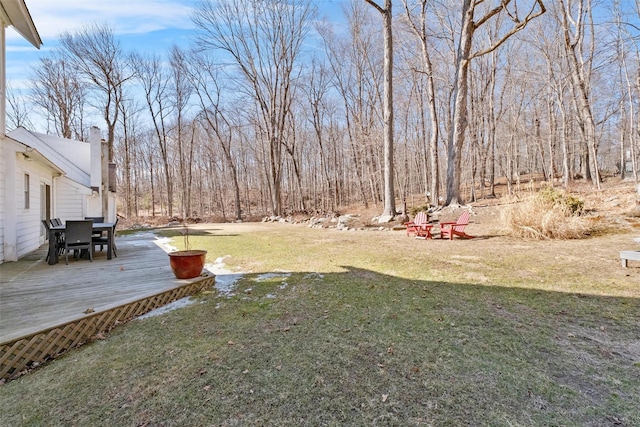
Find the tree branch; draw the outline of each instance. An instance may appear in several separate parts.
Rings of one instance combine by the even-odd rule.
[[[384,9],[378,5],[375,1],[371,0],[365,0],[365,2],[376,8],[381,14],[383,14],[385,13],[385,9]]]
[[[474,58],[479,57],[494,51],[509,38],[516,33],[525,28],[529,22],[546,12],[546,8],[541,0],[536,0],[535,4],[532,6],[532,10],[528,13],[524,20],[516,23],[513,28],[512,28],[497,41],[487,48],[476,52],[469,56],[469,60]],[[501,5],[489,12],[480,20],[480,24],[476,24],[476,28],[486,22],[490,17],[495,16],[497,10],[507,6],[510,0],[505,0]],[[534,13],[535,5],[538,4],[541,9]]]
[[[506,6],[512,1],[510,0],[502,0],[500,5],[494,8],[488,12],[481,18],[476,22],[474,24],[474,28],[477,28],[481,26],[494,16],[501,12],[504,9],[506,9]]]

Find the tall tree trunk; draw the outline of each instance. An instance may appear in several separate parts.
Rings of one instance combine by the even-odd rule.
[[[463,0],[461,11],[462,19],[460,34],[456,55],[456,68],[453,98],[453,108],[452,127],[448,142],[447,189],[447,205],[458,205],[463,201],[460,194],[462,153],[467,125],[468,71],[471,59],[482,56],[495,50],[514,34],[525,28],[529,21],[541,15],[546,11],[542,0],[536,0],[534,5],[524,17],[518,17],[517,13],[507,10],[512,0],[501,0],[496,6],[483,9],[485,14],[474,20],[476,6],[484,3],[484,0]],[[502,15],[513,21],[513,27],[502,33],[499,39],[492,42],[487,48],[471,53],[475,31],[498,15]]]
[[[460,192],[462,151],[465,138],[465,134],[468,123],[467,117],[468,73],[473,36],[475,29],[473,20],[475,7],[474,0],[463,0],[463,13],[462,28],[456,58],[456,66],[453,108],[452,127],[447,147],[448,162],[447,167],[447,192],[446,205],[457,205],[463,202]]]
[[[384,0],[384,8],[382,8],[372,0],[364,0],[373,6],[381,13],[383,18],[384,38],[384,98],[383,107],[384,139],[383,144],[384,150],[384,207],[380,219],[382,221],[387,221],[395,217],[396,212],[395,203],[394,172],[393,173],[394,163],[393,158],[394,154],[393,129],[393,49],[392,14],[392,0]]]
[[[439,132],[439,123],[436,99],[434,72],[428,45],[427,32],[427,14],[428,0],[421,0],[420,7],[420,27],[411,20],[411,14],[406,0],[403,0],[407,17],[414,33],[420,41],[421,53],[425,72],[427,77],[427,102],[430,118],[429,154],[430,184],[430,196],[432,203],[438,204],[440,183],[439,174],[438,150]]]
[[[578,15],[578,19],[570,18],[571,11],[565,5],[565,0],[558,0],[561,8],[561,18],[564,40],[564,44],[571,75],[571,80],[573,84],[575,100],[579,116],[584,139],[587,149],[585,153],[584,165],[585,171],[591,178],[594,185],[600,190],[600,175],[597,158],[596,128],[587,86],[585,71],[585,65],[579,53],[580,52],[579,45],[583,42],[584,26],[582,9],[584,4],[584,0],[580,0]],[[575,36],[572,40],[569,24],[570,20],[575,23]]]

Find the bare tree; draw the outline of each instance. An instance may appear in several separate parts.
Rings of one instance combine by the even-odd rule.
[[[111,129],[122,187],[120,208],[128,214],[149,209],[149,214],[207,214],[233,219],[304,209],[334,212],[352,204],[374,205],[382,213],[395,211],[395,197],[388,190],[414,195],[429,192],[433,203],[442,195],[446,168],[447,204],[461,203],[469,184],[472,197],[484,197],[502,173],[510,191],[516,190],[524,173],[539,174],[549,181],[562,172],[566,182],[586,169],[595,178],[594,167],[608,172],[626,161],[637,175],[640,163],[638,46],[635,1],[625,2],[619,21],[609,20],[611,4],[590,0],[558,0],[541,19],[532,20],[544,12],[543,0],[404,0],[395,4],[404,8],[387,39],[378,19],[391,17],[392,0],[344,1],[346,18],[342,27],[317,24],[324,48],[308,54],[303,49],[319,47],[306,42],[312,15],[311,0],[274,1],[256,0],[205,0],[196,8],[200,39],[194,47],[199,53],[193,57],[177,50],[139,62],[137,79],[128,80],[131,65],[110,30],[95,26],[68,36],[59,56],[51,56],[37,65],[48,81],[35,114],[46,107],[48,128],[61,135],[81,139],[84,111],[95,106],[108,123],[118,123]],[[27,105],[9,96],[11,123],[28,124]],[[85,110],[73,105],[74,80],[85,87]],[[630,34],[602,30],[594,37],[599,19],[603,28],[626,27]],[[578,67],[578,80],[571,61],[573,43]],[[584,93],[592,116],[584,116]],[[523,28],[537,27],[534,39]],[[137,105],[144,105],[145,113],[138,115]],[[392,40],[394,50],[384,58]],[[563,28],[562,5],[567,12]]]
[[[30,110],[29,106],[22,97],[19,97],[17,93],[13,89],[11,85],[7,82],[6,89],[6,93],[7,109],[6,113],[7,117],[7,129],[14,129],[18,127],[33,128],[33,126],[29,116]]]
[[[323,207],[328,207],[330,211],[336,212],[339,198],[338,183],[335,172],[337,167],[331,153],[335,153],[337,147],[331,147],[330,132],[328,125],[329,117],[328,94],[330,90],[330,78],[327,67],[318,60],[314,59],[312,62],[309,74],[309,82],[303,89],[306,95],[306,104],[308,105],[309,111],[307,119],[311,122],[312,132],[318,145],[318,152],[321,172],[327,187],[326,193],[322,194],[323,200]],[[316,196],[313,201],[317,201]],[[324,199],[325,195],[328,200]],[[314,186],[314,190],[318,188]]]
[[[126,69],[122,50],[112,31],[108,26],[95,24],[86,27],[76,33],[66,32],[62,34],[60,38],[61,52],[66,62],[73,66],[76,71],[90,82],[96,95],[94,107],[100,111],[106,123],[107,131],[108,161],[112,162],[114,158],[114,145],[116,128],[120,111],[120,104],[123,98],[123,86],[131,76]],[[107,184],[102,182],[102,212],[106,213],[108,209],[108,197]]]
[[[138,167],[140,170],[139,179],[146,182],[145,187],[149,190],[144,192],[149,196],[149,200],[143,202],[143,206],[147,208],[147,214],[155,217],[157,212],[155,207],[159,203],[162,207],[162,202],[161,197],[157,195],[160,193],[160,186],[157,180],[158,173],[156,166],[160,161],[156,158],[157,154],[155,135],[153,130],[141,135],[140,143],[136,147],[139,154],[139,162]],[[144,185],[136,185],[139,192]],[[162,208],[159,213],[162,215]],[[137,213],[140,210],[136,209]]]
[[[519,11],[519,0],[497,0],[489,4],[482,0],[462,0],[462,20],[455,61],[456,65],[452,122],[452,128],[447,147],[448,154],[447,175],[447,192],[446,205],[458,205],[462,200],[460,192],[462,151],[465,139],[465,135],[468,123],[467,114],[469,65],[472,59],[491,52],[500,46],[513,35],[524,28],[533,19],[543,14],[546,10],[542,0],[533,0],[525,15],[521,17]],[[513,25],[502,33],[501,37],[486,47],[473,51],[474,42],[474,35],[478,29],[490,21],[504,16],[512,21]],[[476,17],[476,10],[481,12],[480,16]],[[480,5],[485,6],[484,10],[480,11]]]
[[[258,0],[225,0],[214,3],[209,0],[203,0],[197,7],[193,19],[200,32],[197,44],[202,50],[221,50],[231,59],[244,79],[240,89],[255,102],[259,116],[259,125],[267,143],[269,164],[268,169],[268,185],[272,214],[279,215],[282,211],[281,178],[282,156],[288,116],[291,112],[292,96],[292,82],[296,76],[296,66],[314,11],[309,0],[294,0],[286,2],[269,2]]]
[[[429,152],[431,180],[430,195],[431,200],[437,203],[439,198],[439,188],[440,184],[439,179],[438,152],[439,130],[439,123],[436,99],[434,70],[428,42],[427,13],[431,4],[431,0],[420,0],[418,4],[419,12],[418,22],[415,21],[410,7],[407,0],[403,0],[407,19],[411,29],[420,42],[422,61],[424,68],[423,72],[427,75],[426,93],[430,121]]]
[[[377,167],[377,149],[380,145],[373,142],[378,131],[377,124],[381,122],[379,114],[382,92],[383,80],[381,51],[375,47],[380,45],[379,32],[372,29],[371,16],[364,11],[363,2],[350,2],[350,9],[346,10],[349,33],[347,38],[341,39],[328,27],[318,28],[323,40],[325,52],[333,75],[333,83],[339,95],[344,111],[344,125],[347,131],[349,172],[354,175],[352,179],[361,203],[367,208],[370,200],[377,201],[382,199],[375,173],[381,169]],[[367,180],[369,185],[370,198],[367,194]]]
[[[66,59],[54,57],[41,58],[39,65],[34,70],[34,75],[31,80],[30,98],[35,105],[40,107],[48,121],[52,122],[56,134],[64,138],[84,140],[83,117],[87,94],[87,83],[81,79]]]
[[[195,135],[195,127],[191,124],[187,126],[187,119],[185,115],[189,105],[190,98],[193,92],[193,87],[190,83],[187,77],[186,64],[188,60],[185,53],[180,49],[175,46],[171,49],[170,56],[171,94],[175,111],[175,125],[176,147],[178,159],[178,169],[182,190],[181,194],[182,216],[186,218],[191,217],[191,196],[193,175],[193,171]]]
[[[230,172],[234,195],[235,219],[242,220],[240,193],[240,187],[238,177],[238,169],[233,151],[233,144],[239,142],[234,136],[232,123],[227,117],[233,114],[224,111],[221,101],[223,88],[220,84],[221,80],[218,69],[207,56],[192,53],[186,67],[188,77],[195,90],[195,94],[199,101],[201,110],[197,117],[202,124],[209,138],[216,141],[221,149]],[[209,145],[208,151],[214,150]]]
[[[572,166],[569,139],[569,120],[571,115],[567,109],[566,101],[569,83],[566,74],[566,62],[562,60],[562,35],[557,30],[550,31],[551,25],[547,24],[537,28],[533,36],[533,45],[536,49],[537,55],[543,62],[546,73],[542,75],[546,113],[549,124],[548,145],[551,154],[555,145],[559,146],[557,151],[560,157],[557,161],[562,171],[562,183],[566,188],[572,179]],[[554,176],[554,155],[550,156],[549,175]]]
[[[584,42],[585,20],[589,18],[591,7],[591,0],[570,1],[558,0],[559,10],[562,28],[564,45],[570,72],[570,76],[573,87],[573,94],[578,110],[582,133],[588,149],[585,164],[586,177],[590,176],[594,185],[600,190],[600,174],[597,159],[596,129],[588,86],[589,72],[587,68],[590,61],[583,58]]]
[[[109,161],[113,161],[113,147],[120,108],[120,104],[123,99],[123,86],[132,76],[131,71],[127,69],[124,53],[111,28],[106,25],[93,24],[82,29],[75,33],[65,32],[60,37],[63,59],[79,73],[91,83],[97,96],[93,106],[101,112],[107,126],[107,140],[109,152]]]
[[[395,202],[394,176],[393,161],[394,146],[393,137],[393,65],[393,37],[392,24],[393,20],[392,9],[392,0],[384,0],[384,7],[379,6],[374,0],[364,0],[369,4],[373,6],[382,16],[383,20],[384,42],[384,100],[383,107],[384,141],[383,145],[384,149],[384,208],[379,221],[388,221],[394,218],[396,213]]]
[[[157,56],[152,56],[145,58],[135,54],[132,58],[137,79],[141,84],[145,95],[145,99],[161,156],[167,193],[167,209],[169,217],[173,216],[173,189],[174,191],[172,168],[170,163],[171,149],[171,141],[170,136],[171,122],[176,106],[170,101],[171,81],[170,77],[163,68],[161,59]]]
[[[117,140],[116,146],[120,149],[121,166],[118,170],[124,182],[124,190],[121,197],[124,197],[124,210],[126,217],[130,217],[135,213],[136,217],[139,213],[135,207],[135,203],[134,190],[133,186],[134,182],[132,175],[135,175],[135,156],[138,151],[137,147],[140,137],[140,111],[143,109],[138,105],[134,99],[126,99],[120,105],[121,112],[120,118],[122,134]]]

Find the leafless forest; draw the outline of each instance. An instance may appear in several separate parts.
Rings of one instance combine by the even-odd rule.
[[[494,195],[499,178],[509,191],[531,173],[558,186],[569,186],[573,180],[587,180],[596,190],[604,177],[617,176],[638,181],[640,164],[640,0],[345,0],[338,19],[323,19],[312,0],[223,0],[198,2],[193,18],[195,28],[190,48],[167,47],[165,56],[125,51],[111,28],[97,23],[60,36],[60,46],[33,69],[27,104],[8,93],[8,128],[46,122],[46,132],[73,139],[87,140],[89,117],[99,116],[112,162],[117,164],[120,215],[197,217],[230,220],[298,212],[329,213],[355,205],[398,210],[403,202],[456,204]]]

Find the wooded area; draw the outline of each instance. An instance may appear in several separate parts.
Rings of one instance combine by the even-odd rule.
[[[60,35],[60,46],[33,69],[28,99],[8,91],[8,128],[20,126],[80,140],[88,140],[90,117],[101,116],[111,159],[118,167],[119,213],[125,216],[201,217],[228,220],[304,212],[310,214],[335,212],[349,205],[379,206],[381,214],[402,204],[460,203],[494,195],[498,177],[506,178],[509,193],[525,174],[568,187],[573,179],[587,180],[597,189],[603,177],[616,175],[639,182],[640,156],[640,0],[603,2],[588,0],[443,0],[345,0],[341,23],[319,19],[314,1],[219,0],[199,2],[193,17],[195,28],[191,49],[168,47],[165,57],[125,51],[109,26],[96,24]],[[43,118],[47,129],[33,129]]]

